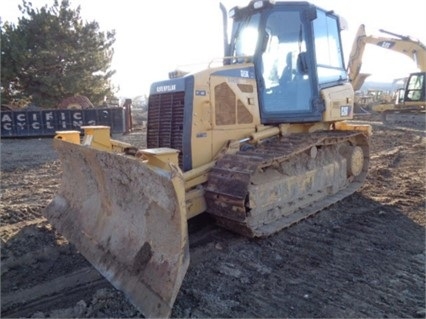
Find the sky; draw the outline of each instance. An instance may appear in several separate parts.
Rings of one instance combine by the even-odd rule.
[[[222,17],[219,8],[219,0],[170,0],[154,1],[132,0],[70,0],[72,9],[81,6],[81,16],[83,20],[91,21],[95,20],[99,23],[101,31],[116,30],[116,38],[112,68],[116,70],[112,83],[119,88],[118,96],[130,98],[149,93],[149,87],[153,82],[167,79],[169,71],[201,68],[214,59],[219,59],[223,53],[222,28]],[[424,0],[406,0],[392,3],[378,0],[310,0],[310,2],[328,10],[332,10],[346,19],[349,29],[342,33],[346,62],[357,30],[360,24],[365,24],[367,35],[381,35],[379,29],[416,38],[426,44],[426,19],[422,9]],[[361,72],[373,74],[367,80],[392,82],[394,78],[400,78],[418,70],[414,62],[404,55],[367,45],[364,56]],[[15,23],[22,14],[18,9],[21,0],[1,0],[0,5],[0,20]],[[250,0],[221,0],[228,10],[237,5],[246,5]],[[35,8],[53,4],[53,0],[29,0]]]

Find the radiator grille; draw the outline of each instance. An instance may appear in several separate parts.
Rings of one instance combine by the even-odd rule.
[[[149,148],[168,147],[179,150],[179,166],[183,169],[182,157],[183,159],[183,137],[184,115],[184,92],[175,92],[169,93],[152,95],[149,97],[148,106],[147,140],[147,147]]]

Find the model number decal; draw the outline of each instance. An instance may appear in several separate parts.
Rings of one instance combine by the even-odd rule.
[[[241,77],[245,78],[249,78],[249,71],[247,70],[240,70],[240,73]]]
[[[350,106],[346,105],[347,106],[341,106],[340,109],[340,116],[345,117],[349,116]]]

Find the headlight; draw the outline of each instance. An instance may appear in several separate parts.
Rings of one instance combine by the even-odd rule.
[[[275,0],[257,0],[259,1],[254,1],[253,4],[253,8],[255,9],[259,9],[263,7],[267,4],[269,5],[273,5],[275,2]]]

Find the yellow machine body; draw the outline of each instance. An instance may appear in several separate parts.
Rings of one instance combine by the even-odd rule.
[[[171,315],[173,305],[189,264],[187,220],[201,213],[210,213],[219,225],[244,236],[255,237],[269,236],[352,194],[362,186],[368,172],[370,125],[353,125],[354,90],[348,80],[341,50],[339,16],[304,2],[277,2],[264,0],[251,2],[245,7],[237,7],[229,11],[234,23],[230,46],[220,64],[195,73],[175,72],[170,79],[152,84],[148,102],[147,149],[137,149],[131,145],[111,139],[108,127],[100,126],[84,127],[84,136],[79,144],[76,133],[58,132],[53,144],[59,155],[63,170],[61,188],[43,214],[116,287],[124,292],[132,303],[147,317],[167,317]],[[258,39],[259,43],[247,55],[239,51],[246,40]],[[319,54],[324,45],[329,45],[333,55]],[[249,20],[259,24],[255,28],[246,24]],[[253,29],[264,33],[252,36]],[[323,43],[327,35],[333,38]],[[246,30],[252,37],[244,37]],[[294,21],[284,26],[283,21]],[[318,43],[312,39],[318,35]],[[279,79],[276,73],[284,73]],[[276,74],[271,78],[272,68]],[[262,14],[266,19],[257,19]]]

